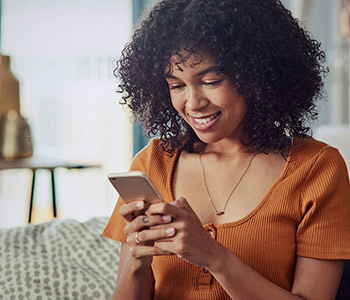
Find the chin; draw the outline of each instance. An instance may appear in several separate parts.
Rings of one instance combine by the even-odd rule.
[[[200,141],[206,144],[213,144],[218,142],[222,140],[222,138],[216,137],[206,137],[202,135],[196,133],[197,136]]]

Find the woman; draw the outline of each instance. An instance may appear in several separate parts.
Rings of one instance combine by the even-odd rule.
[[[145,210],[145,200],[126,204],[120,199],[104,231],[105,235],[123,242],[116,288],[113,299],[302,299],[330,300],[335,298],[343,268],[343,261],[350,258],[350,188],[345,164],[337,150],[308,136],[308,121],[316,118],[315,102],[321,95],[325,70],[322,65],[324,54],[320,49],[320,44],[309,36],[278,0],[162,0],[154,7],[124,50],[118,67],[123,103],[130,107],[134,115],[148,130],[149,134],[158,135],[134,159],[131,169],[145,172],[166,201],[151,205]]]

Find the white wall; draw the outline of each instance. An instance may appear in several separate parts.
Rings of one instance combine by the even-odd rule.
[[[318,104],[320,112],[320,116],[319,121],[313,124],[313,129],[320,125],[331,124],[342,124],[350,122],[348,114],[349,109],[348,88],[348,60],[349,52],[347,39],[340,35],[340,13],[344,3],[344,0],[283,0],[282,2],[291,9],[295,17],[301,20],[306,29],[311,32],[312,36],[321,42],[322,48],[326,53],[327,65],[330,71],[326,79],[324,98]],[[306,12],[301,9],[306,7]]]
[[[106,176],[108,172],[126,170],[129,166],[132,154],[132,130],[126,114],[118,105],[119,97],[115,92],[117,83],[112,73],[121,50],[130,37],[132,28],[132,12],[131,1],[118,0],[2,0],[2,15],[1,52],[11,57],[13,72],[19,80],[21,89],[21,113],[27,118],[32,130],[35,154],[58,157],[72,161],[102,164],[102,169],[77,171],[57,170],[57,188],[58,212],[61,217],[81,220],[98,215],[109,215],[114,207],[116,194],[107,181]],[[1,171],[0,176],[0,228],[25,224],[27,217],[30,179],[30,174],[24,171]],[[49,210],[51,201],[49,177],[46,172],[39,172],[35,201],[38,209]]]

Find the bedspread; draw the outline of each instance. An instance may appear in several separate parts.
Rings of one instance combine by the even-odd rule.
[[[100,235],[107,221],[107,218],[94,218],[84,222],[80,222],[72,220],[62,220],[54,219],[46,223],[29,225],[22,227],[0,230],[0,299],[31,299],[35,300],[66,299],[110,299],[115,286],[120,250],[120,243]]]

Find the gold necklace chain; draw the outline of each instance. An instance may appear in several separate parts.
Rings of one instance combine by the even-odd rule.
[[[233,193],[236,189],[244,177],[248,170],[254,158],[258,153],[259,152],[254,153],[248,163],[244,171],[238,181],[234,186],[230,193],[225,202],[222,210],[217,210],[212,200],[212,198],[209,191],[205,174],[204,166],[203,165],[201,155],[202,157],[203,152],[201,152],[198,157],[201,169],[202,176],[207,194],[210,203],[216,215],[222,215],[225,213],[226,207]]]

